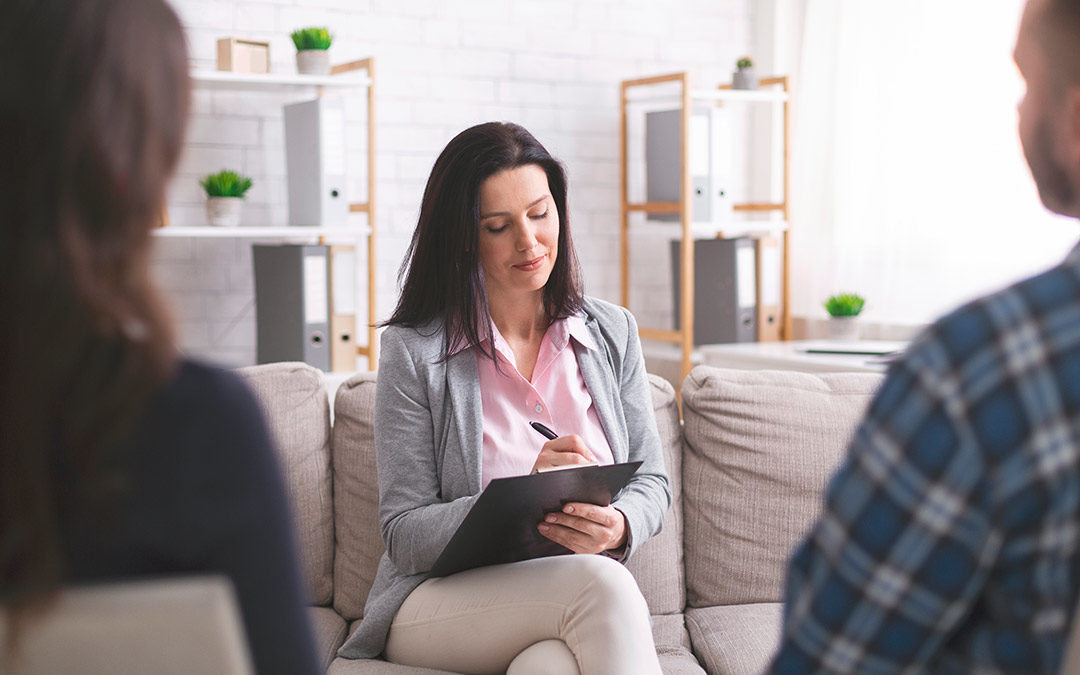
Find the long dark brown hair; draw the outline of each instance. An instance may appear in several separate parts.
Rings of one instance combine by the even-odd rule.
[[[82,504],[101,494],[106,477],[104,467],[130,430],[148,397],[169,378],[176,360],[172,327],[148,277],[150,231],[163,210],[165,186],[181,151],[189,98],[187,50],[179,18],[162,0],[3,0],[0,4],[0,442],[0,604],[17,609],[49,595],[65,578],[58,502]],[[57,485],[59,471],[76,477],[75,484]]]
[[[559,218],[558,254],[543,293],[544,308],[549,320],[568,316],[579,310],[583,304],[581,274],[573,243],[567,209],[567,179],[563,167],[531,133],[515,123],[491,122],[468,128],[452,139],[436,160],[424,191],[418,223],[399,274],[399,280],[404,279],[397,307],[385,324],[420,327],[438,319],[444,334],[444,358],[451,347],[458,344],[479,345],[485,339],[492,345],[486,297],[478,255],[480,211],[480,187],[487,178],[502,171],[533,164],[544,170]]]

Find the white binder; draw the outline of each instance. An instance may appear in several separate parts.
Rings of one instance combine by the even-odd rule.
[[[345,226],[348,215],[348,201],[345,194],[346,172],[345,113],[342,99],[333,97],[322,97],[317,99],[284,106],[284,119],[289,211],[289,224],[296,226]]]

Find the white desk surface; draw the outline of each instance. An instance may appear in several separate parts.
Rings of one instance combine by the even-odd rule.
[[[804,340],[805,341],[736,343],[716,345],[704,345],[699,348],[702,363],[718,367],[755,370],[766,369],[793,370],[807,372],[885,372],[890,359],[906,348],[907,342],[869,340],[857,341]],[[814,353],[826,350],[836,352],[870,352],[865,354],[843,353]]]

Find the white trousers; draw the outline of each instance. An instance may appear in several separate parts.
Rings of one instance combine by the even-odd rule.
[[[391,625],[385,650],[386,658],[395,663],[467,673],[557,673],[606,674],[660,673],[647,606],[631,574],[620,563],[601,555],[566,555],[474,569],[446,577],[426,580],[407,597]]]

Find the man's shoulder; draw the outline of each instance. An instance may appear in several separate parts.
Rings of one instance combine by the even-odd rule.
[[[1057,342],[1052,334],[1055,318],[1067,312],[1080,312],[1080,276],[1076,267],[1066,264],[1060,264],[1043,272],[966,303],[937,320],[912,344],[912,352],[938,351],[937,358],[952,363],[959,363],[986,356],[990,352],[1005,354],[1013,348],[1055,349]]]

